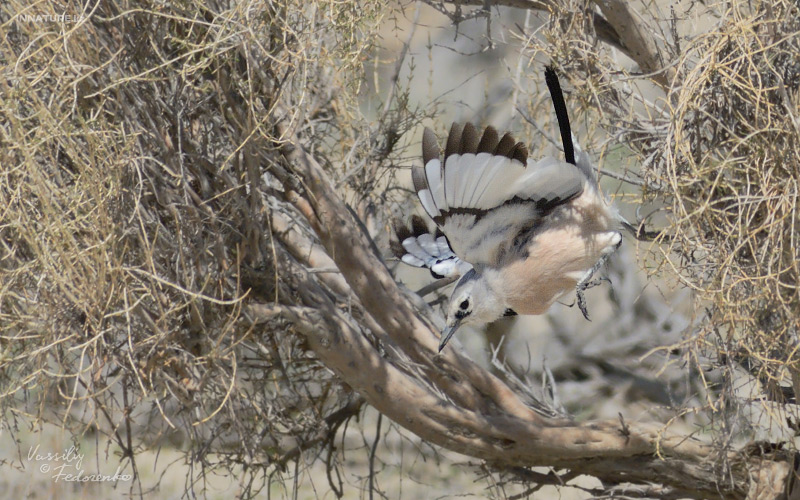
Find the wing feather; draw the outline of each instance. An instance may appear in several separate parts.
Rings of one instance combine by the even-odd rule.
[[[454,197],[451,205],[455,207],[465,207],[465,197],[474,177],[480,175],[479,166],[477,162],[477,156],[473,153],[465,153],[457,156],[455,171],[457,172],[455,180]]]
[[[438,218],[441,214],[433,198],[426,175],[425,170],[419,167],[412,167],[412,179],[414,186],[414,188],[425,210],[431,218]]]
[[[444,175],[445,205],[448,207],[454,207],[455,196],[455,192],[458,181],[458,177],[457,173],[458,167],[458,162],[460,155],[456,154],[445,158]]]
[[[468,122],[464,125],[459,143],[460,155],[471,154],[476,154],[479,144],[477,131],[473,124]]]
[[[440,151],[437,139],[434,132],[429,128],[426,127],[423,132],[423,161],[426,166],[431,160],[439,160],[440,155]]]
[[[460,153],[460,141],[463,127],[460,123],[454,122],[451,127],[446,144],[444,156],[446,158],[452,155]]]
[[[441,162],[438,157],[427,162],[425,166],[425,176],[434,202],[439,210],[443,211],[447,209],[444,187],[444,183],[442,177],[442,171]]]
[[[428,253],[432,255],[436,255],[440,249],[436,243],[434,235],[430,233],[423,233],[416,238],[420,246]]]
[[[498,144],[495,150],[495,155],[500,156],[505,156],[511,158],[509,154],[516,144],[516,141],[510,133],[506,133],[502,138]]]
[[[531,200],[537,203],[542,211],[546,211],[577,196],[582,192],[586,178],[582,171],[571,164],[562,162],[550,156],[528,166],[525,173],[518,180],[516,188],[516,196]]]
[[[516,161],[511,160],[504,156],[495,156],[487,167],[485,172],[482,178],[483,184],[482,188],[473,204],[474,207],[486,210],[496,207],[513,197],[513,192],[517,180],[525,171],[524,165]]]
[[[485,130],[481,139],[477,147],[476,153],[489,153],[494,154],[499,144],[499,136],[495,128],[489,125]]]
[[[417,167],[414,172],[414,184],[424,208],[443,232],[443,236],[416,236],[408,244],[408,250],[435,273],[440,273],[434,269],[450,269],[454,263],[438,263],[422,255],[457,255],[460,260],[475,264],[493,265],[521,231],[535,228],[552,209],[573,199],[582,192],[587,182],[587,169],[551,158],[545,158],[536,162],[528,161],[528,150],[524,143],[518,142],[508,133],[500,137],[494,128],[488,126],[480,136],[474,126],[453,123],[444,150],[444,159],[439,158],[440,151],[434,133],[426,128],[423,137],[423,150],[424,168]]]
[[[495,157],[491,154],[487,152],[482,152],[477,154],[469,164],[464,165],[462,192],[460,206],[471,208],[477,206],[473,203],[479,198],[478,192],[483,190],[485,181],[483,180],[490,164]],[[464,163],[467,155],[461,157],[461,162]]]
[[[448,244],[447,239],[441,232],[433,233],[429,231],[427,225],[421,217],[414,215],[409,226],[398,221],[394,223],[397,241],[392,240],[392,249],[395,254],[402,262],[415,267],[428,268],[432,275],[437,279],[452,275],[461,275],[473,267],[458,257]]]

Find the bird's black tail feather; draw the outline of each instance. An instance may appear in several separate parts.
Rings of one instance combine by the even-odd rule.
[[[568,112],[562,92],[557,74],[552,66],[545,67],[545,78],[551,97],[559,126],[565,157],[567,162],[574,165],[576,164],[574,148],[569,120]]]

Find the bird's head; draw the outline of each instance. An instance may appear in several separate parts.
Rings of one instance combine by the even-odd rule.
[[[471,269],[460,278],[453,291],[446,309],[446,326],[442,333],[439,348],[439,353],[460,326],[470,324],[483,324],[492,322],[509,313],[509,311],[504,303],[492,290],[484,276]]]

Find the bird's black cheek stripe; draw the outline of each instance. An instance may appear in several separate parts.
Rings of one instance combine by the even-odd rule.
[[[455,313],[455,317],[460,320],[462,320],[467,316],[469,315],[469,312],[459,310]]]

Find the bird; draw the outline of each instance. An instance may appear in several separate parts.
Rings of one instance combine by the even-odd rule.
[[[412,217],[411,229],[402,226],[396,227],[400,260],[413,266],[428,268],[435,278],[459,277],[445,307],[445,327],[440,335],[439,353],[461,326],[487,324],[509,315],[539,315],[545,313],[557,299],[575,290],[578,305],[585,318],[589,320],[583,291],[600,282],[591,278],[622,243],[621,217],[601,192],[589,156],[574,144],[566,106],[556,72],[548,65],[545,75],[559,126],[565,159],[545,157],[533,162],[524,143],[516,141],[509,132],[501,137],[494,127],[488,125],[480,135],[475,125],[455,123],[451,126],[442,157],[437,137],[431,129],[425,127],[422,140],[423,166],[412,166],[413,187],[424,210],[437,226],[433,233],[419,216]]]

